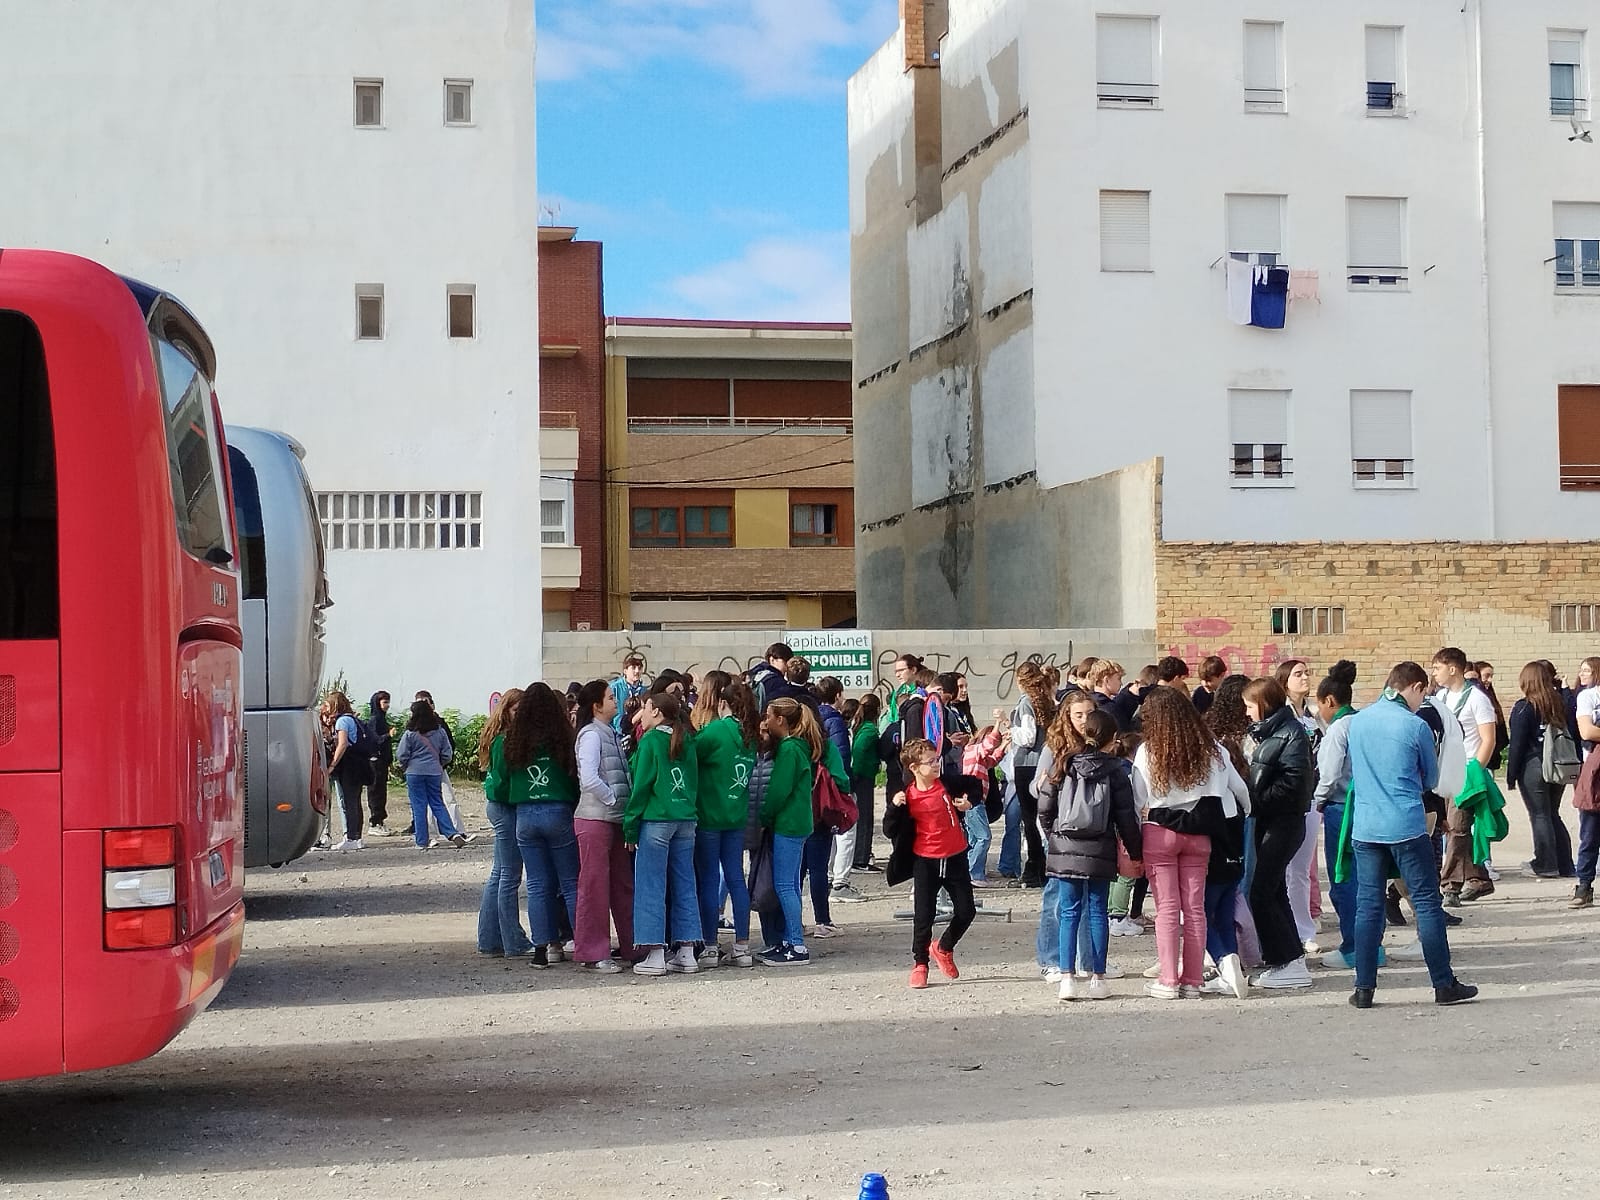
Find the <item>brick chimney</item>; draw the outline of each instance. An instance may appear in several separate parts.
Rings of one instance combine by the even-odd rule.
[[[939,66],[939,49],[941,40],[948,30],[948,0],[901,0],[901,16],[904,32],[906,70]]]

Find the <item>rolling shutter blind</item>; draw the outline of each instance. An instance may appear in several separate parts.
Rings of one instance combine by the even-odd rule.
[[[1097,20],[1098,77],[1100,82],[1139,85],[1155,85],[1155,35],[1154,20],[1150,18],[1099,16]]]
[[[1262,22],[1245,22],[1244,86],[1247,92],[1280,90],[1284,87],[1281,68],[1280,40],[1283,28],[1281,24]]]
[[[1283,251],[1282,220],[1283,196],[1235,194],[1227,196],[1228,249],[1230,253],[1269,253],[1281,255]]]
[[[1402,391],[1352,391],[1350,397],[1352,459],[1407,460],[1412,459],[1411,393]]]
[[[1353,198],[1348,199],[1349,247],[1349,265],[1353,267],[1401,267],[1406,266],[1404,248],[1405,200],[1397,198]]]
[[[1369,82],[1385,82],[1400,85],[1400,47],[1401,30],[1397,27],[1368,26],[1366,32],[1367,54],[1367,78]]]
[[[1102,267],[1103,271],[1150,271],[1150,196],[1149,192],[1101,191],[1100,196],[1100,220]]]
[[[1582,35],[1576,32],[1556,31],[1549,35],[1549,60],[1552,65],[1561,65],[1580,66],[1582,61]]]
[[[1588,203],[1555,203],[1554,208],[1555,239],[1578,241],[1600,239],[1600,204]]]
[[[1237,444],[1284,445],[1288,443],[1289,422],[1288,413],[1289,393],[1285,391],[1245,390],[1229,390],[1230,441]]]

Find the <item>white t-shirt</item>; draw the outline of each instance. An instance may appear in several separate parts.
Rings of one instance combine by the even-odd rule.
[[[1590,721],[1600,725],[1600,688],[1600,684],[1581,691],[1577,698],[1577,714],[1579,718],[1587,717]],[[1580,748],[1585,758],[1596,745],[1585,740],[1580,742]]]
[[[1493,726],[1497,723],[1493,705],[1485,693],[1469,682],[1462,686],[1467,695],[1463,697],[1462,691],[1450,692],[1441,688],[1433,697],[1439,705],[1457,717],[1462,729],[1467,758],[1475,757],[1481,742],[1479,725]]]

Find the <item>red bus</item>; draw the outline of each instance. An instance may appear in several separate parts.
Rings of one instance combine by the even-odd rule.
[[[68,254],[0,249],[0,1081],[98,1068],[139,1060],[160,1050],[215,996],[237,960],[242,938],[242,635],[223,429],[212,388],[215,366],[211,343],[195,318],[173,298]]]

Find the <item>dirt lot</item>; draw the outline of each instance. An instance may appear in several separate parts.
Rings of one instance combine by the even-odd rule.
[[[475,955],[475,911],[490,847],[422,854],[395,839],[355,855],[325,856],[251,878],[246,956],[220,999],[172,1047],[146,1064],[96,1075],[0,1089],[0,1197],[401,1197],[446,1196],[852,1199],[863,1170],[884,1171],[894,1197],[1311,1197],[1457,1195],[1593,1196],[1600,1160],[1593,1105],[1600,1064],[1600,911],[1568,912],[1563,885],[1507,878],[1452,937],[1459,974],[1484,988],[1477,1006],[1435,1009],[1421,965],[1385,972],[1379,1008],[1359,1014],[1346,1005],[1349,974],[1323,972],[1309,994],[1165,1004],[1141,998],[1137,973],[1154,959],[1153,938],[1114,940],[1112,957],[1131,969],[1110,1003],[1061,1005],[1035,974],[1032,945],[1038,893],[1012,893],[1014,923],[980,922],[960,949],[964,978],[917,994],[906,989],[909,931],[875,877],[872,902],[840,909],[848,936],[816,945],[810,968],[717,971],[657,980],[582,977],[570,964],[544,971]],[[1525,817],[1496,858],[1510,868],[1528,854]]]

